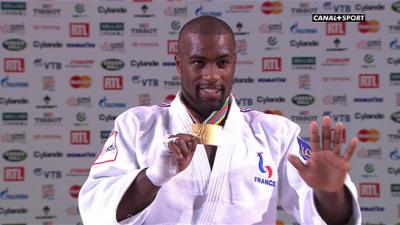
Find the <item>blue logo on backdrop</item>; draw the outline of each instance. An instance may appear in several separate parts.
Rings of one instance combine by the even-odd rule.
[[[126,106],[126,104],[124,103],[117,103],[107,102],[107,98],[105,95],[103,98],[99,100],[99,103],[98,103],[101,108],[125,108]]]

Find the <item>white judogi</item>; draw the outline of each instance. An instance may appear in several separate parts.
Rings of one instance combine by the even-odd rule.
[[[192,161],[188,168],[174,177],[162,187],[153,203],[141,212],[121,222],[120,224],[276,224],[277,205],[282,205],[286,212],[293,214],[300,224],[325,224],[315,208],[312,189],[308,187],[300,177],[297,171],[287,160],[288,153],[294,154],[301,158],[298,140],[300,129],[298,125],[281,116],[269,115],[257,111],[241,110],[233,100],[223,130],[223,145],[218,147],[212,171],[203,145],[198,145]],[[113,131],[91,169],[90,175],[80,191],[79,206],[84,225],[107,225],[118,224],[116,220],[116,210],[122,197],[139,172],[151,164],[160,150],[164,148],[163,141],[170,135],[180,133],[191,133],[192,120],[180,98],[176,97],[172,103],[157,106],[132,108],[123,113],[116,119]],[[356,188],[348,176],[345,183],[353,195],[354,217],[356,224],[361,224]]]

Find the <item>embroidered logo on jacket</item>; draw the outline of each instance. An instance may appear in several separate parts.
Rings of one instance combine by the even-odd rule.
[[[311,151],[311,147],[304,141],[299,137],[297,137],[298,142],[299,146],[299,151],[300,157],[301,155],[304,160],[308,160],[310,159]]]
[[[259,158],[258,167],[261,173],[268,173],[268,178],[271,178],[273,174],[273,172],[272,167],[268,165],[264,165],[264,160],[262,154],[263,154],[262,152],[258,152],[257,155]],[[276,181],[268,179],[266,179],[258,177],[254,177],[254,182],[270,186],[275,187],[276,183]]]
[[[240,107],[240,111],[244,113],[249,112],[254,110],[250,108]]]
[[[262,154],[263,154],[262,152],[258,152],[257,154],[259,158],[259,162],[258,164],[259,170],[263,173],[267,173],[268,171],[268,178],[271,178],[273,171],[272,173],[272,168],[270,166],[266,165],[264,166],[263,158]]]
[[[116,144],[116,138],[118,134],[118,132],[116,131],[112,131],[105,143],[103,148],[101,152],[95,161],[94,164],[99,164],[108,162],[112,162],[116,160],[118,154],[118,150]]]

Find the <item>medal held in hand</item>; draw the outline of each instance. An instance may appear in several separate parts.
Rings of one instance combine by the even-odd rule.
[[[198,144],[211,145],[217,146],[221,144],[220,142],[222,139],[222,134],[223,136],[222,130],[222,126],[218,125],[208,124],[202,124],[194,123],[196,124],[192,124],[192,135],[200,139],[200,143]]]
[[[226,116],[228,110],[229,102],[229,98],[227,98],[220,110],[216,111],[213,112],[203,123],[196,123],[192,124],[192,135],[200,139],[200,144],[217,146],[221,145],[223,135],[222,128],[224,128],[220,125]]]

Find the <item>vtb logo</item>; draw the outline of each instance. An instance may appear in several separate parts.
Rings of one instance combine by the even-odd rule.
[[[25,72],[25,62],[23,58],[4,58],[4,72],[11,73],[21,73]]]
[[[273,174],[272,168],[270,166],[266,165],[264,165],[263,158],[262,154],[263,154],[262,152],[258,152],[257,155],[259,157],[259,161],[258,165],[259,169],[262,173],[268,173],[268,178],[271,178]]]
[[[369,20],[371,21],[360,22],[357,26],[359,32],[364,33],[375,33],[379,31],[380,27],[380,23],[378,21],[374,20]]]
[[[377,142],[379,140],[380,134],[378,130],[374,129],[369,130],[365,129],[363,129],[359,131],[357,135],[358,139],[362,142]]]
[[[346,35],[346,23],[344,22],[327,22],[326,25],[326,35]]]
[[[265,72],[272,72],[281,71],[282,69],[282,59],[279,57],[263,57],[262,60],[262,71]]]

